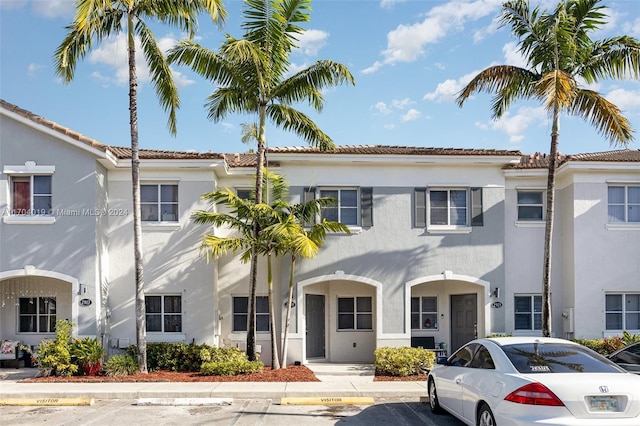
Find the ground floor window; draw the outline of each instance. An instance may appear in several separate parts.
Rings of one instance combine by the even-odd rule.
[[[542,330],[542,295],[516,295],[514,299],[515,312],[514,317],[514,330]]]
[[[248,330],[249,306],[249,297],[233,297],[233,332],[242,332]],[[270,332],[269,313],[269,304],[267,296],[256,296],[256,332]]]
[[[149,295],[145,297],[146,319],[146,332],[182,332],[182,301],[180,295]]]
[[[430,297],[425,296],[421,297],[411,297],[411,329],[437,329],[437,297]]]
[[[640,293],[629,293],[625,294],[605,294],[605,324],[606,330],[640,330]]]
[[[55,332],[56,314],[56,297],[19,297],[19,333],[51,333]]]
[[[373,324],[372,297],[338,297],[338,330],[372,330]]]

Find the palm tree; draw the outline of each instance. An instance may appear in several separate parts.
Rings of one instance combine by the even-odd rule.
[[[286,369],[286,361],[293,297],[294,281],[296,261],[298,257],[313,258],[319,251],[324,242],[327,232],[342,232],[350,235],[348,227],[342,223],[323,220],[318,223],[314,223],[316,216],[320,214],[321,208],[336,204],[337,200],[327,197],[314,199],[300,204],[293,204],[285,203],[278,222],[269,228],[264,229],[264,233],[273,233],[286,236],[282,242],[282,249],[290,254],[290,260],[289,282],[286,315],[280,366]],[[313,223],[310,229],[305,228],[309,223]]]
[[[217,89],[209,96],[205,105],[208,110],[208,117],[217,123],[231,113],[255,114],[257,119],[257,152],[255,189],[257,205],[262,202],[262,175],[265,162],[267,118],[278,128],[294,132],[311,145],[324,150],[333,148],[333,141],[308,116],[292,107],[293,103],[306,101],[319,113],[325,104],[321,89],[345,83],[356,84],[353,77],[346,66],[329,60],[320,60],[308,67],[288,76],[289,57],[297,42],[297,37],[305,31],[298,25],[309,21],[311,0],[245,0],[243,10],[245,35],[242,39],[237,39],[228,34],[219,51],[213,52],[190,40],[182,41],[169,52],[168,58],[170,62],[190,66],[195,72],[217,84]],[[249,280],[250,292],[250,320],[247,338],[247,353],[250,360],[255,360],[255,317],[255,297],[257,274],[257,256],[253,255]],[[258,239],[260,228],[256,221],[253,238]]]
[[[560,114],[564,113],[588,120],[613,145],[627,146],[632,139],[633,129],[618,107],[593,90],[588,89],[581,83],[592,84],[602,79],[612,78],[619,79],[631,76],[637,79],[640,75],[640,43],[635,39],[625,35],[596,41],[589,38],[593,32],[606,23],[605,6],[599,5],[600,0],[560,0],[553,13],[543,12],[536,6],[532,11],[527,0],[514,0],[503,3],[501,19],[502,26],[510,25],[512,33],[518,38],[519,49],[526,60],[528,68],[506,65],[492,66],[482,71],[470,81],[457,97],[459,107],[475,92],[486,92],[495,93],[492,105],[493,118],[500,118],[514,100],[520,98],[541,101],[548,112],[552,123],[550,151],[548,165],[542,287],[542,335],[551,336],[550,280],[556,170],[558,163],[558,146]]]
[[[54,61],[57,73],[68,83],[73,79],[77,62],[82,59],[91,49],[94,43],[99,43],[104,39],[126,31],[128,48],[130,129],[134,237],[136,337],[138,365],[139,372],[146,373],[145,305],[141,237],[137,100],[137,76],[135,39],[139,39],[160,104],[169,115],[168,128],[174,136],[176,132],[176,110],[179,106],[179,99],[169,66],[147,22],[153,20],[174,26],[193,37],[198,24],[197,17],[199,13],[208,13],[215,22],[222,23],[227,15],[221,0],[193,0],[189,1],[173,0],[160,1],[148,0],[77,0],[75,17],[71,25],[67,26],[68,33],[55,52]]]

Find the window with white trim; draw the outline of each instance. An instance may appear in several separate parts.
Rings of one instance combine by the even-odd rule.
[[[429,226],[469,226],[468,201],[468,190],[460,188],[453,189],[445,188],[429,188]]]
[[[373,330],[373,324],[372,297],[338,297],[338,331],[355,330]]]
[[[178,222],[178,184],[142,184],[140,187],[140,195],[141,216],[143,222]]]
[[[182,332],[182,299],[181,295],[145,295],[146,322],[146,332],[162,332],[167,333]]]
[[[608,186],[608,223],[640,223],[640,185],[622,185],[618,186]]]
[[[249,307],[249,297],[232,297],[233,319],[233,332],[246,332],[248,329]],[[268,296],[256,296],[256,332],[270,332],[269,311],[269,301]]]
[[[517,190],[517,203],[518,221],[544,221],[544,191],[538,190]]]
[[[20,297],[18,302],[19,306],[18,313],[18,333],[51,333],[55,332],[56,316],[56,297]]]
[[[338,203],[334,206],[322,207],[321,212],[321,219],[325,219],[329,221],[339,222],[345,225],[358,226],[358,189],[320,189],[320,197],[327,197],[335,199]]]
[[[437,320],[438,316],[437,309],[437,297],[424,296],[420,297],[411,297],[411,329],[438,329]]]
[[[640,330],[640,293],[625,293],[621,294],[605,294],[605,326],[606,330],[618,331],[627,330]]]
[[[11,215],[22,216],[48,216],[52,214],[52,175],[33,175],[27,176],[21,175],[11,176],[11,198],[12,202],[11,209]]]
[[[237,188],[236,190],[236,194],[238,198],[245,200],[250,200],[252,191],[256,191],[251,189],[245,188]]]
[[[514,300],[514,330],[542,330],[542,295],[515,295]]]

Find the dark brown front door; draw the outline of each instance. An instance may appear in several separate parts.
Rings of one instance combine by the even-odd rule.
[[[463,295],[451,295],[451,353],[452,353],[466,343],[477,337],[477,294],[465,294]]]

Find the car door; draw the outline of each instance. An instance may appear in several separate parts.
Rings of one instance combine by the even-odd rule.
[[[475,351],[478,345],[474,343],[470,343],[462,347],[449,358],[445,366],[438,373],[437,388],[439,403],[448,411],[459,416],[463,416],[462,404],[463,390],[462,386],[464,374],[467,372]]]
[[[492,389],[496,383],[495,365],[488,349],[481,344],[478,344],[472,359],[462,376],[462,394],[461,398],[462,408],[462,416],[472,424],[476,424],[476,411],[477,401],[482,400],[490,401],[491,397]]]

